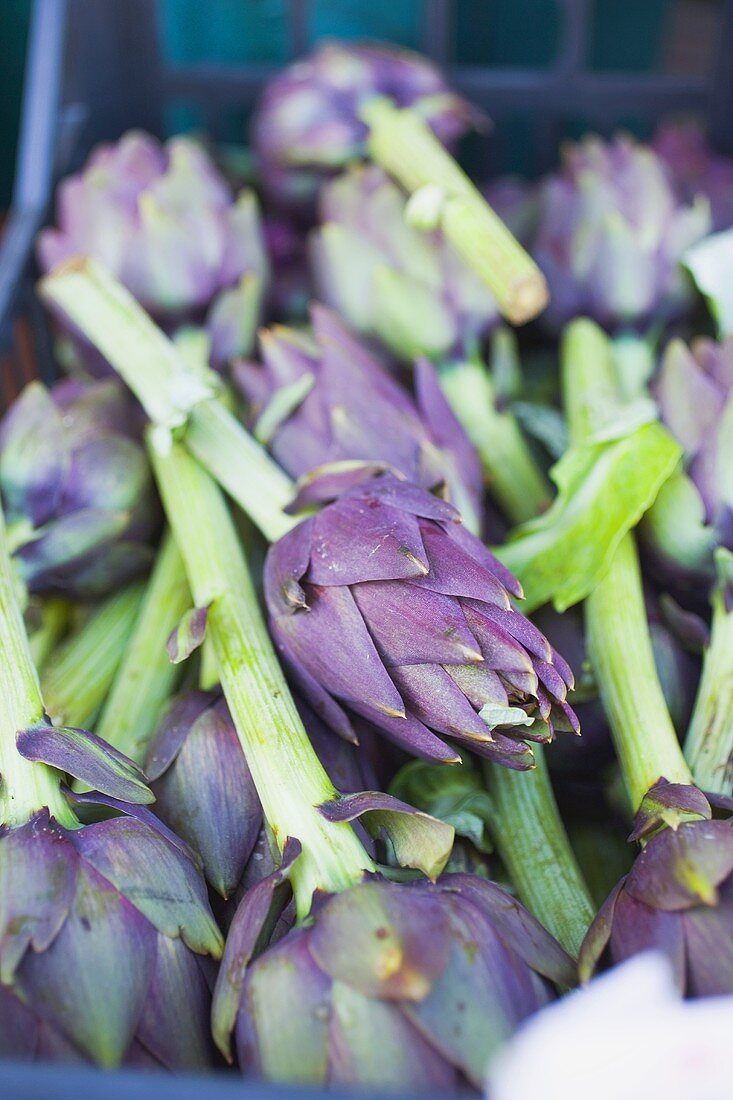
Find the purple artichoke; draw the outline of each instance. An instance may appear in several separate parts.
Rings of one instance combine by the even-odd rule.
[[[425,359],[417,363],[415,374],[417,405],[387,372],[381,360],[351,334],[333,313],[316,304],[311,311],[313,337],[279,326],[264,331],[260,336],[263,365],[241,364],[234,368],[235,377],[259,419],[255,432],[268,446],[280,465],[293,477],[299,477],[324,464],[348,460],[385,461],[415,483],[432,490],[445,482],[452,502],[476,524],[481,513],[482,475],[478,457],[444,398],[431,365]]]
[[[653,150],[621,134],[606,142],[593,135],[565,147],[563,169],[546,180],[539,191],[538,223],[531,250],[549,282],[551,303],[543,318],[556,329],[575,316],[589,315],[608,328],[673,315],[685,304],[687,289],[677,265],[684,250],[711,231],[709,204],[704,200],[688,205],[676,196],[663,163]]]
[[[9,534],[19,571],[31,592],[68,594],[85,599],[107,594],[147,569],[153,556],[149,543],[159,523],[159,508],[145,451],[139,440],[136,407],[130,395],[114,380],[86,385],[75,381],[60,382],[49,391],[38,381],[27,386],[0,423],[0,493],[10,529]]]
[[[64,1060],[86,1057],[109,1067],[124,1062],[131,1047],[143,1048],[154,1062],[172,1069],[205,1067],[211,1060],[207,1023],[209,997],[208,974],[199,955],[218,954],[222,943],[208,905],[203,880],[184,848],[148,814],[144,817],[118,817],[83,827],[63,828],[43,810],[22,826],[0,828],[0,879],[3,885],[0,906],[0,1024],[3,1052],[18,1058],[33,1055],[60,1057]],[[15,998],[24,1004],[30,1030],[18,1030],[17,1041],[7,1029],[20,1019]]]
[[[692,119],[665,122],[659,126],[652,141],[652,147],[659,157],[666,163],[672,183],[681,201],[689,203],[702,196],[709,201],[713,231],[719,231],[733,226],[733,160],[716,154],[710,146],[704,128]]]
[[[45,229],[38,239],[38,256],[45,272],[64,260],[84,253],[104,263],[159,322],[169,329],[184,323],[205,323],[211,338],[211,364],[220,368],[234,356],[250,353],[267,273],[267,260],[254,194],[244,190],[235,198],[205,149],[187,137],[175,137],[162,144],[146,133],[130,131],[116,142],[95,148],[81,173],[68,177],[58,186],[57,227]]]
[[[405,216],[407,197],[378,166],[355,166],[322,189],[319,214],[322,227],[311,236],[314,277],[320,297],[344,316],[350,325],[360,332],[378,337],[396,354],[407,360],[421,354],[434,359],[464,352],[500,320],[497,304],[485,285],[437,230],[428,235],[411,226]]]
[[[246,896],[232,924],[215,993],[212,1021],[216,1041],[226,1056],[230,1056],[233,1031],[241,1072],[270,1080],[314,1085],[376,1087],[404,1090],[448,1089],[481,1084],[488,1058],[522,1020],[554,998],[552,983],[573,984],[574,964],[549,934],[518,902],[492,883],[469,875],[446,875],[435,884],[423,881],[398,885],[374,877],[321,903],[310,926],[296,928],[252,961],[273,901],[285,886],[282,870]]]
[[[272,284],[269,296],[269,313],[276,321],[299,322],[307,318],[308,304],[313,296],[312,283],[307,254],[307,238],[302,229],[289,218],[273,213],[264,218],[264,231],[267,250],[272,267]]]
[[[409,51],[379,44],[357,45],[329,42],[318,47],[311,56],[287,67],[268,83],[256,110],[251,129],[252,142],[259,161],[265,193],[276,204],[287,209],[310,211],[320,183],[365,151],[367,128],[360,118],[360,109],[373,97],[388,97],[400,107],[412,107],[425,118],[441,141],[450,148],[467,129],[473,114],[467,102],[449,89],[438,69],[429,60]]]
[[[332,501],[319,513],[302,521],[270,549],[265,566],[265,590],[273,637],[302,691],[321,718],[346,739],[357,739],[346,709],[361,715],[408,752],[428,760],[455,762],[460,758],[444,737],[508,766],[522,770],[532,765],[530,741],[551,741],[556,728],[577,730],[577,721],[565,698],[573,676],[567,664],[523,615],[512,608],[509,595],[522,595],[517,581],[462,524],[453,506],[385,470],[373,477],[374,467],[352,467],[328,471],[304,484],[296,505]]]
[[[602,907],[588,933],[580,954],[581,977],[589,978],[602,958],[606,957],[615,964],[639,952],[654,949],[667,955],[680,990],[693,997],[733,993],[733,824],[730,820],[702,821],[682,823],[676,830],[668,828],[650,839],[627,876],[621,880]]]
[[[654,392],[664,423],[683,446],[685,471],[680,471],[664,484],[642,527],[645,545],[652,553],[654,562],[666,579],[671,579],[681,587],[699,591],[701,582],[710,581],[714,574],[713,551],[718,545],[733,550],[733,483],[729,475],[733,421],[733,337],[720,344],[700,337],[689,348],[679,339],[668,344],[654,387]]]

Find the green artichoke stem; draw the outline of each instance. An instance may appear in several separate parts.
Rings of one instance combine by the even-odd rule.
[[[633,812],[637,811],[650,788],[663,778],[672,783],[692,784],[692,776],[682,753],[657,674],[643,594],[637,549],[633,534],[627,534],[619,544],[608,571],[584,602],[588,651],[628,791]],[[607,422],[610,409],[621,401],[614,371],[610,341],[597,324],[582,318],[568,325],[562,347],[562,386],[571,442],[579,444],[591,437],[599,426]]]
[[[44,707],[37,673],[32,661],[29,644],[16,594],[12,563],[9,555],[3,514],[0,508],[0,824],[12,827],[22,825],[36,812],[46,807],[58,822],[67,827],[73,827],[78,823],[60,788],[60,774],[46,765],[26,761],[17,751],[16,736],[18,731],[38,724],[44,717]]]
[[[67,600],[60,598],[49,598],[42,601],[41,610],[41,625],[29,635],[29,640],[31,655],[36,669],[40,673],[50,654],[57,646],[67,629],[71,609]]]
[[[280,852],[289,836],[299,839],[303,852],[296,862],[292,881],[299,918],[307,917],[314,891],[338,892],[356,883],[373,864],[350,825],[329,823],[317,808],[337,793],[315,754],[291,696],[265,625],[236,532],[224,499],[217,485],[180,444],[163,440],[160,432],[149,432],[150,451],[166,513],[181,552],[196,605],[208,607],[207,634],[214,652],[221,684],[268,823]]]
[[[172,534],[169,530],[164,536],[126,649],[96,726],[97,734],[139,764],[143,764],[151,737],[155,731],[163,706],[174,690],[183,666],[173,664],[168,657],[167,640],[191,605],[191,597],[183,561]]]
[[[81,628],[53,654],[41,676],[42,692],[48,714],[55,725],[87,728],[92,723],[106,697],[128,644],[144,592],[144,582],[138,581],[127,586],[107,599],[94,610]]]
[[[571,955],[576,956],[595,914],[595,909],[558,811],[542,747],[533,746],[536,768],[528,772],[518,772],[484,762],[485,779],[495,810],[489,825],[498,850],[521,900]]]
[[[541,312],[547,304],[548,292],[544,277],[537,266],[433,133],[429,126],[414,110],[397,108],[389,99],[376,97],[364,106],[362,115],[369,129],[368,154],[412,195],[413,222],[417,227],[432,230],[440,228],[447,239],[491,290],[503,315],[514,324],[525,323]]]
[[[123,286],[97,262],[81,257],[60,265],[39,284],[42,295],[64,313],[113,366],[139,400],[151,421],[184,436],[190,448],[251,518],[269,540],[276,540],[297,522],[283,512],[295,493],[292,481],[229,412],[210,381],[191,365]]]
[[[444,364],[438,369],[441,386],[455,414],[479,455],[488,480],[489,491],[512,524],[518,524],[535,517],[546,509],[552,500],[550,487],[534,457],[511,409],[498,409],[494,384],[489,373],[479,360],[466,359]]]
[[[733,794],[733,612],[726,609],[723,590],[718,585],[712,596],[713,615],[710,641],[704,657],[702,672],[694,707],[684,744],[684,752],[698,786],[705,791],[729,796]]]

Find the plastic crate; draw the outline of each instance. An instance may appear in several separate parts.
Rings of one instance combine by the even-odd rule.
[[[116,137],[134,125],[161,135],[173,105],[191,106],[207,131],[220,138],[223,122],[234,111],[245,113],[276,64],[171,63],[161,50],[159,0],[34,0],[28,46],[20,135],[12,203],[0,249],[0,412],[31,377],[52,381],[56,374],[45,317],[35,294],[34,239],[47,216],[56,179],[81,163],[95,141]],[[540,69],[451,65],[452,45],[459,6],[467,0],[409,0],[421,13],[421,40],[413,44],[447,68],[453,84],[492,116],[498,126],[521,117],[532,135],[528,170],[543,171],[554,159],[560,137],[579,122],[603,133],[632,118],[650,126],[667,113],[687,109],[707,118],[714,143],[723,151],[733,152],[733,0],[720,0],[717,59],[706,76],[591,70],[589,63],[594,0],[555,0],[561,15],[558,47],[552,65]],[[43,1100],[52,1093],[57,1100],[102,1095],[108,1100],[154,1100],[234,1097],[313,1100],[322,1093],[246,1083],[233,1075],[176,1078],[123,1071],[110,1075],[96,1070],[0,1063],[0,1095],[5,1100]],[[309,18],[315,0],[281,0],[288,58],[298,56],[310,47]],[[378,4],[374,4],[374,24],[366,28],[371,38],[384,37]],[[639,34],[639,9],[646,0],[628,6],[633,20],[628,34]],[[532,19],[533,0],[517,0],[517,7]]]

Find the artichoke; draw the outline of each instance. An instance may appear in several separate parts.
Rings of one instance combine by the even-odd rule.
[[[538,223],[530,249],[550,284],[551,303],[543,318],[556,329],[575,316],[589,315],[608,328],[672,316],[684,306],[688,291],[677,266],[684,251],[711,230],[709,204],[703,197],[689,205],[676,196],[663,163],[653,150],[621,134],[607,142],[593,135],[565,147],[563,169],[543,182],[539,193]]]
[[[691,203],[700,195],[709,201],[713,231],[725,230],[733,224],[733,160],[716,154],[710,146],[704,128],[692,119],[665,122],[659,126],[652,141],[652,148],[665,163],[673,185],[681,201]]]
[[[679,989],[691,997],[733,993],[733,937],[730,930],[733,919],[733,823],[729,820],[699,820],[681,824],[676,830],[667,828],[651,838],[626,877],[621,880],[603,905],[589,931],[580,953],[581,976],[588,979],[605,954],[615,964],[641,951],[655,949],[668,957]]]
[[[319,208],[321,227],[313,233],[311,241],[315,283],[321,299],[338,310],[357,331],[376,336],[400,357],[410,359],[421,354],[434,359],[463,354],[499,321],[498,305],[484,284],[438,231],[426,235],[409,224],[405,216],[407,200],[403,192],[375,165],[354,167],[321,189]]]
[[[41,266],[46,272],[61,262],[84,253],[103,262],[150,312],[169,330],[184,323],[204,323],[211,338],[211,365],[221,368],[234,356],[249,353],[267,277],[267,258],[254,194],[243,190],[235,199],[210,157],[198,143],[186,137],[175,137],[162,144],[148,134],[131,130],[116,142],[95,148],[81,173],[66,178],[58,187],[57,226],[45,229],[39,236],[37,250]],[[86,366],[100,368],[85,355]]]
[[[521,589],[511,574],[461,525],[459,515],[450,504],[399,478],[388,470],[353,466],[324,472],[304,483],[296,505],[331,501],[321,512],[302,521],[269,550],[265,568],[265,593],[275,642],[307,699],[336,732],[353,741],[354,731],[345,707],[370,721],[396,743],[421,758],[454,763],[460,758],[444,737],[515,769],[533,765],[528,741],[550,742],[556,728],[578,730],[577,721],[565,698],[573,679],[569,667],[531,623],[511,606],[509,595],[521,596]]]
[[[145,451],[139,440],[135,402],[118,382],[111,380],[89,384],[65,380],[49,390],[36,381],[27,386],[0,423],[0,493],[10,526],[9,535],[20,574],[31,592],[67,594],[84,599],[105,595],[147,569],[153,557],[149,542],[159,523],[159,508]]]
[[[312,338],[278,325],[260,334],[263,367],[239,363],[233,374],[259,418],[254,433],[267,445],[281,466],[293,477],[299,477],[322,464],[350,460],[384,460],[409,479],[431,490],[445,483],[451,500],[477,526],[481,512],[482,476],[478,457],[445,401],[430,363],[421,360],[416,367],[417,406],[386,370],[379,358],[347,331],[336,315],[316,304],[311,310]]]
[[[718,545],[733,550],[733,483],[728,475],[733,444],[733,337],[720,344],[700,337],[688,347],[678,338],[668,344],[653,389],[663,421],[684,448],[684,470],[672,477],[662,488],[642,527],[645,544],[664,577],[683,589],[699,590],[700,582],[712,579],[714,571],[713,552]]]
[[[573,962],[523,906],[494,884],[467,874],[445,875],[434,884],[423,881],[397,885],[374,876],[344,892],[321,901],[310,926],[296,928],[252,961],[269,903],[283,887],[283,869],[246,896],[233,921],[215,992],[212,1020],[215,1038],[221,1050],[230,1057],[233,1031],[241,1071],[270,1080],[316,1085],[448,1090],[469,1082],[480,1087],[488,1058],[523,1019],[553,999],[553,983],[573,984]]]
[[[468,104],[448,87],[438,69],[427,59],[409,51],[378,44],[352,45],[330,42],[319,46],[310,57],[285,68],[266,87],[252,121],[251,138],[258,157],[265,194],[280,207],[308,212],[312,207],[320,182],[366,151],[367,127],[360,117],[360,110],[371,98],[387,96],[401,107],[413,107],[428,122],[439,139],[449,147],[467,130],[472,115]]]
[[[137,766],[90,732],[52,727],[46,718],[23,624],[0,510],[0,925],[0,1047],[5,1055],[22,1058],[34,1055],[92,1059],[106,1066],[118,1065],[130,1054],[133,1061],[152,1061],[171,1068],[200,1067],[210,1062],[207,1020],[209,990],[203,955],[220,956],[223,944],[207,900],[204,882],[189,850],[145,808],[154,799]],[[70,801],[96,804],[121,814],[84,826]],[[66,773],[99,790],[73,797],[61,784]],[[177,1009],[186,1004],[184,1019]]]

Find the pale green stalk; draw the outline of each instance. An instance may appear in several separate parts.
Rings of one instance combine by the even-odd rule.
[[[196,606],[208,606],[207,636],[211,639],[222,687],[251,773],[275,842],[282,853],[287,837],[298,838],[303,850],[293,870],[293,885],[299,917],[308,916],[314,891],[338,892],[356,883],[374,865],[349,825],[328,823],[317,807],[337,794],[312,748],[282,673],[265,625],[237,536],[222,494],[210,477],[182,446],[154,431],[150,432],[150,452],[168,519],[182,554]]]
[[[22,825],[36,812],[46,807],[61,825],[72,827],[78,822],[61,792],[59,773],[45,765],[27,761],[17,752],[16,735],[20,730],[34,726],[44,719],[44,708],[37,674],[33,663],[21,612],[16,597],[13,569],[9,555],[3,515],[0,508],[0,824],[10,826]]]
[[[166,532],[144,594],[136,621],[96,727],[97,734],[136,762],[142,764],[164,704],[174,690],[181,673],[181,666],[173,664],[168,657],[167,640],[191,605],[191,597],[183,561],[171,532]]]
[[[684,745],[685,755],[696,782],[704,791],[730,796],[733,792],[733,612],[726,608],[723,584],[719,584],[712,596],[713,614],[710,641],[704,657],[702,672],[694,707]]]
[[[538,267],[440,142],[424,119],[411,109],[399,109],[389,99],[375,98],[364,107],[363,116],[369,128],[368,149],[370,156],[412,195],[406,214],[415,227],[427,230],[439,229],[492,292],[503,315],[515,324],[523,324],[543,310],[548,300],[547,284]]]
[[[512,524],[518,524],[535,517],[547,508],[551,500],[550,486],[531,452],[512,410],[498,408],[494,383],[484,364],[477,360],[466,359],[445,364],[439,367],[440,384],[457,418],[479,454],[488,482],[489,491]]]
[[[541,746],[533,746],[536,768],[528,773],[486,763],[484,769],[486,784],[496,810],[489,824],[498,849],[521,900],[571,955],[576,956],[596,911],[559,814]]]
[[[144,593],[144,582],[138,581],[117,592],[96,608],[81,628],[52,655],[41,677],[43,695],[48,713],[55,725],[79,727],[85,728],[91,723],[104,702],[128,643]]]
[[[637,812],[647,791],[663,778],[670,782],[689,784],[693,779],[681,751],[658,677],[646,613],[636,543],[631,533],[621,541],[608,571],[585,601],[586,628],[589,654],[627,786],[633,812]],[[572,443],[581,444],[609,419],[609,411],[621,400],[614,372],[610,342],[599,327],[582,318],[567,327],[562,350],[563,394]]]

